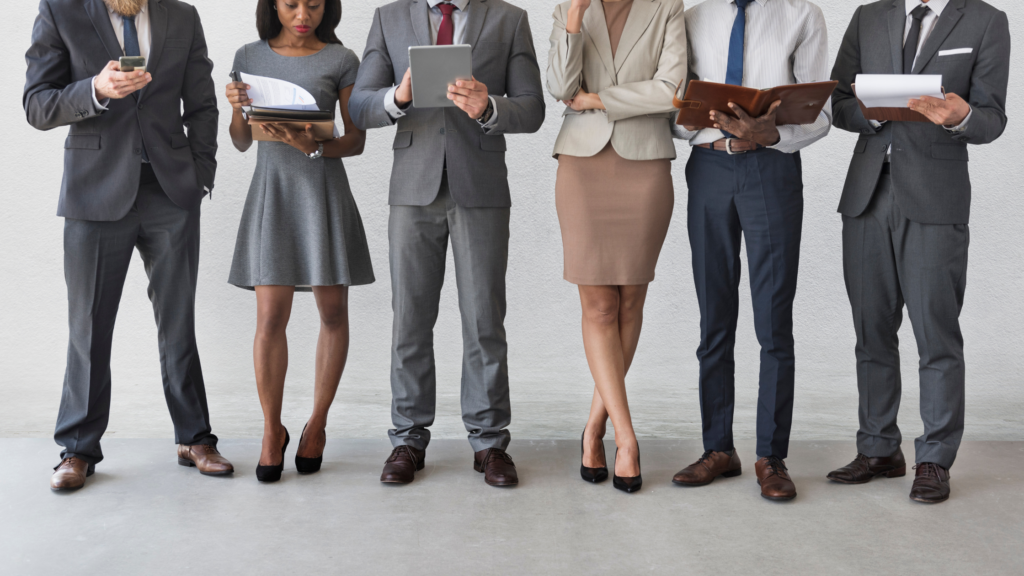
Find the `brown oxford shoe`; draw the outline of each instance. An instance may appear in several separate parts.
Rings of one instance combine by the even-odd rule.
[[[55,471],[51,478],[50,485],[52,491],[68,491],[80,489],[84,486],[87,477],[93,475],[95,468],[95,464],[90,464],[76,457],[69,457],[63,459],[59,465],[54,468]]]
[[[696,462],[688,466],[676,474],[671,481],[675,484],[685,486],[703,486],[709,484],[719,476],[729,478],[741,475],[741,464],[735,449],[728,452],[724,452],[707,450]]]
[[[950,492],[949,473],[947,469],[938,464],[925,462],[915,466],[916,476],[910,494],[910,498],[915,501],[929,504],[943,502],[949,498]]]
[[[906,473],[906,462],[902,451],[899,447],[894,455],[887,457],[868,457],[863,454],[858,453],[854,461],[847,465],[831,472],[826,476],[829,480],[840,483],[849,484],[863,484],[879,476],[890,478],[904,477]]]
[[[797,494],[795,486],[789,475],[788,470],[783,460],[774,456],[760,458],[755,464],[755,471],[761,490],[762,497],[770,500],[781,501],[792,500]]]
[[[178,462],[180,466],[196,467],[202,475],[215,476],[231,475],[234,471],[233,465],[219,453],[215,446],[204,444],[196,445],[179,445],[177,451]]]
[[[394,448],[386,462],[380,480],[383,483],[409,484],[414,480],[415,472],[423,469],[425,465],[425,451],[406,445],[401,445]]]
[[[498,448],[491,448],[474,453],[474,468],[477,472],[484,473],[485,482],[489,485],[500,487],[514,486],[518,484],[518,475],[513,461],[505,450]]]

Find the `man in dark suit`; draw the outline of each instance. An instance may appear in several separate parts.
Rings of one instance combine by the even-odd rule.
[[[464,339],[462,390],[463,418],[475,456],[474,467],[493,486],[513,486],[519,481],[512,459],[505,451],[511,439],[507,428],[511,418],[504,319],[506,305],[505,290],[511,201],[505,161],[506,134],[537,132],[543,120],[545,108],[539,70],[526,11],[500,0],[398,0],[377,9],[349,106],[356,125],[364,129],[397,125],[390,188],[389,244],[394,316],[391,377],[393,399],[391,439],[394,447],[381,476],[382,483],[409,483],[423,466],[435,407],[435,375],[432,332],[437,316],[449,238],[453,247]],[[454,107],[424,108],[412,107],[408,52],[409,46],[467,44],[472,46],[473,81],[459,81],[447,94]]]
[[[968,144],[992,143],[1004,130],[1010,47],[1007,15],[980,0],[882,0],[859,7],[845,36],[831,77],[840,82],[833,98],[834,126],[860,134],[839,206],[843,219],[844,270],[857,338],[856,356],[860,403],[857,459],[827,476],[833,481],[860,484],[878,476],[897,477],[907,473],[896,416],[902,394],[897,333],[905,303],[911,319],[920,355],[919,373],[924,434],[915,440],[916,477],[909,497],[923,503],[943,502],[950,495],[949,474],[963,434],[965,373],[962,335],[958,320],[965,293],[971,188],[968,170]],[[946,100],[924,97],[910,101],[910,108],[924,115],[928,122],[874,122],[864,118],[851,86],[858,74],[941,74]]]
[[[110,352],[116,313],[133,250],[137,248],[144,262],[158,329],[164,392],[175,430],[179,463],[213,476],[232,473],[231,464],[216,451],[217,438],[212,434],[194,327],[194,305],[199,253],[200,201],[214,186],[218,110],[205,39],[196,9],[177,0],[42,0],[26,57],[28,68],[23,103],[30,124],[41,131],[70,125],[65,145],[65,168],[57,214],[65,219],[64,246],[70,333],[66,373],[54,440],[65,449],[50,483],[53,490],[79,489],[103,457],[100,441],[108,422],[111,389]],[[117,60],[122,56],[144,56],[147,60],[147,71],[121,72]]]

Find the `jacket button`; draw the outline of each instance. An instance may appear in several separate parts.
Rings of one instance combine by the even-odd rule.
[[[445,130],[444,128],[440,128],[439,134],[443,135],[445,134]]]
[[[138,108],[140,111],[144,109],[144,105],[139,103]]]
[[[134,148],[133,152],[135,153],[133,154],[140,155],[141,153],[141,148]]]

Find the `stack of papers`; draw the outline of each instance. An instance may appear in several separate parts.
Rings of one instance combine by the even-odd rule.
[[[856,95],[866,108],[909,108],[909,100],[929,96],[940,99],[945,99],[942,87],[942,76],[913,74],[902,75],[888,74],[858,74],[856,78]]]
[[[307,90],[293,83],[282,80],[239,72],[239,80],[251,86],[247,91],[249,98],[253,101],[251,105],[243,109],[250,120],[267,123],[313,123],[319,137],[327,137],[323,130],[333,133],[334,138],[340,137],[341,133],[334,121],[334,111],[323,111],[319,109],[315,99]],[[325,129],[322,123],[331,123]],[[254,137],[263,131],[254,132]]]

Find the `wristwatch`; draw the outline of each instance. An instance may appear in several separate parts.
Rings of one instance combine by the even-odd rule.
[[[308,154],[308,157],[313,160],[320,158],[323,155],[324,147],[322,142],[318,142],[318,148],[315,152]]]
[[[476,121],[482,125],[486,124],[492,118],[494,111],[494,107],[489,97],[487,106],[485,110],[481,116]]]

